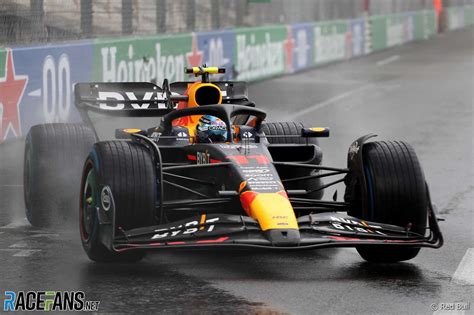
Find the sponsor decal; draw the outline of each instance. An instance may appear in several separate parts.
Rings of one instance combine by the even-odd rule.
[[[188,141],[189,136],[186,132],[182,131],[180,132],[178,132],[177,136],[177,140],[180,141]]]
[[[196,160],[197,164],[210,164],[210,155],[207,150],[206,152],[196,152]]]
[[[370,228],[379,229],[383,227],[369,224],[364,221],[358,221],[345,218],[341,217],[335,217],[331,216],[330,219],[331,220],[330,224],[335,228],[341,230],[351,231],[356,232],[360,232],[372,234],[387,235],[379,231],[370,229]]]
[[[206,226],[202,226],[209,223],[213,223],[219,221],[219,217],[206,219],[206,215],[202,215],[200,221],[196,220],[185,223],[176,227],[173,227],[158,229],[155,230],[156,234],[153,235],[151,239],[160,239],[168,237],[174,237],[182,235],[192,234],[198,232],[198,231],[203,232],[212,232],[216,226],[213,224]]]
[[[218,144],[219,147],[223,149],[230,149],[228,150],[240,149],[243,147],[242,144]],[[245,144],[245,148],[250,149],[257,149],[258,147],[257,145],[251,144]]]
[[[123,110],[127,107],[130,109],[146,109],[150,108],[150,103],[157,107],[155,108],[162,109],[166,109],[166,104],[162,102],[157,101],[162,100],[165,98],[161,92],[146,92],[141,100],[142,101],[151,101],[148,103],[122,103],[119,101],[126,101],[124,100],[134,101],[138,100],[136,95],[132,92],[111,92],[99,91],[98,94],[97,101],[116,100],[116,103],[99,103],[99,108],[105,110]]]
[[[251,132],[247,131],[243,133],[242,136],[244,138],[249,139],[247,138],[252,138],[253,136],[253,134]]]
[[[262,166],[252,167],[253,166],[241,167],[244,178],[246,184],[248,184],[251,189],[257,191],[276,191],[281,189],[279,178],[272,172],[270,168]]]
[[[0,113],[1,117],[0,126],[0,142],[6,139],[10,132],[15,137],[19,137],[22,133],[19,107],[28,81],[28,76],[24,75],[16,75],[12,50],[8,49],[6,54],[5,71],[4,69],[5,76],[0,79]]]
[[[352,144],[349,148],[348,152],[350,160],[353,160],[354,157],[358,152],[360,148],[358,141],[356,141],[352,143]]]
[[[98,312],[100,301],[92,301],[86,300],[84,291],[4,291],[3,312],[14,311],[19,311],[23,312],[28,311],[60,311],[64,312],[69,311],[81,311]]]
[[[160,137],[162,134],[163,133],[154,131],[150,136],[154,141],[158,141]]]
[[[111,197],[112,199],[112,194],[111,190],[109,186],[104,186],[101,191],[101,202],[102,208],[106,211],[108,211],[110,209],[112,202]]]

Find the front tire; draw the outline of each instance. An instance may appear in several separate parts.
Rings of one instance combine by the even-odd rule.
[[[362,210],[357,216],[365,220],[406,227],[410,226],[411,231],[424,235],[426,230],[428,211],[427,189],[422,169],[414,150],[409,144],[399,141],[382,141],[368,143],[363,146],[364,170],[367,183],[367,208]],[[361,246],[356,249],[364,259],[371,262],[396,262],[409,260],[417,256],[420,248],[397,246]]]
[[[100,241],[100,226],[95,209],[101,206],[101,189],[105,186],[110,187],[114,200],[115,210],[116,233],[134,228],[155,225],[156,178],[154,166],[149,151],[144,147],[136,143],[121,141],[96,142],[85,163],[81,188],[82,196],[80,206],[80,233],[83,247],[90,259],[97,262],[135,262],[141,260],[146,255],[144,251],[135,250],[122,252],[116,252],[109,249]]]

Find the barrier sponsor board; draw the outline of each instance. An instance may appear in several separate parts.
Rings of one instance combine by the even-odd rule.
[[[240,29],[236,29],[235,61],[236,79],[248,81],[262,79],[275,76],[284,73],[286,68],[288,68],[287,62],[291,61],[291,57],[293,53],[291,41],[288,38],[288,32],[287,27],[281,26],[276,26],[272,27],[267,27]]]
[[[313,28],[314,36],[314,64],[316,65],[338,60],[344,59],[349,55],[348,50],[351,49],[350,40],[350,35],[349,21],[333,21],[316,23]]]
[[[355,19],[350,21],[350,29],[348,35],[350,37],[349,41],[350,49],[349,48],[350,56],[348,57],[355,57],[363,55],[365,52],[365,36],[366,32],[365,28],[366,24],[364,19]]]
[[[92,80],[92,53],[93,45],[91,41],[87,41],[65,45],[54,45],[39,47],[24,47],[13,49],[7,49],[2,55],[0,82],[0,104],[2,119],[0,131],[0,140],[12,137],[19,137],[26,133],[32,125],[47,122],[72,121],[78,120],[77,112],[73,109],[73,85],[77,82]]]
[[[94,65],[94,80],[107,82],[146,81],[161,82],[165,77],[172,81],[184,80],[184,67],[197,65],[198,61],[202,61],[202,52],[199,51],[195,34],[181,34],[174,36],[133,38],[129,38],[118,40],[96,40],[94,47],[93,59]]]
[[[218,80],[234,79],[252,81],[300,71],[325,63],[363,55],[375,51],[415,40],[427,38],[435,33],[437,28],[435,11],[417,11],[383,16],[370,16],[359,19],[331,21],[251,28],[244,28],[221,31],[192,33],[162,36],[111,38],[71,42],[62,44],[24,47],[0,48],[0,142],[6,139],[25,135],[32,125],[47,122],[71,122],[80,119],[73,105],[73,85],[78,82],[97,81],[113,82],[134,81],[150,81],[160,84],[165,77],[172,81],[194,80],[184,74],[183,68],[204,64],[226,67],[227,73],[214,78]],[[474,19],[474,5],[447,9],[447,21],[450,30],[472,24]]]
[[[468,5],[464,6],[460,6],[452,7],[447,8],[445,12],[446,26],[447,30],[454,30],[462,28],[468,26],[474,25],[474,5]]]

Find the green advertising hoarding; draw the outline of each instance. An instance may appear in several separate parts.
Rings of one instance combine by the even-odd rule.
[[[193,43],[191,34],[180,34],[182,35],[133,38],[129,38],[118,40],[97,40],[95,44],[93,60],[94,60],[94,79],[98,81],[109,82],[142,81],[154,81],[161,84],[164,78],[168,78],[171,82],[184,80],[184,73],[183,69],[189,65],[189,61],[193,59]]]
[[[339,20],[337,21],[321,22],[315,23],[313,28],[314,36],[314,56],[313,60],[315,65],[321,64],[333,61],[345,59],[348,54],[348,50],[350,46],[349,39],[349,21],[345,20]]]
[[[287,48],[291,48],[291,40],[288,39],[288,32],[286,26],[274,26],[272,27],[267,27],[240,29],[236,29],[236,41],[234,59],[234,63],[237,74],[237,79],[242,80],[257,80],[281,74],[285,72]]]

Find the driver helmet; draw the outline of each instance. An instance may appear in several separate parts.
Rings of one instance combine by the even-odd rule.
[[[227,140],[227,128],[225,122],[218,118],[214,116],[208,115],[203,115],[200,119],[196,127],[197,142],[201,143],[205,143],[226,142]]]

